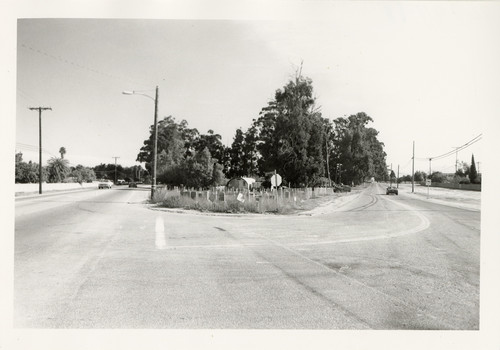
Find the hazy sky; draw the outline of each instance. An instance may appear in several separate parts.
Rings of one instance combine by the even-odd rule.
[[[428,158],[444,154],[482,134],[498,110],[492,103],[498,91],[498,71],[492,72],[500,60],[497,36],[500,26],[486,4],[440,2],[436,4],[410,2],[405,4],[388,2],[371,4],[357,2],[336,7],[327,19],[245,20],[51,19],[19,19],[17,38],[17,93],[16,150],[22,151],[25,160],[38,161],[38,114],[27,107],[50,106],[53,110],[42,114],[44,162],[53,156],[59,156],[58,149],[64,145],[70,164],[94,165],[114,162],[113,156],[119,157],[118,164],[132,166],[153,121],[154,101],[142,96],[123,96],[122,90],[142,90],[153,97],[155,85],[159,86],[159,118],[171,115],[179,121],[185,119],[202,134],[211,129],[222,135],[224,144],[230,145],[237,127],[247,129],[278,88],[283,87],[303,61],[302,73],[313,80],[314,91],[324,117],[332,119],[364,111],[375,120],[371,125],[380,132],[379,139],[384,142],[388,165],[400,166],[401,175],[411,173],[412,140],[416,143],[416,170],[428,170]],[[458,153],[458,160],[470,163],[471,153],[481,164],[483,140]],[[455,155],[431,163],[433,170],[454,172]]]

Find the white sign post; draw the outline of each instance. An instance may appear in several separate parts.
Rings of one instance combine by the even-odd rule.
[[[429,188],[431,185],[431,179],[426,179],[426,184],[428,191],[427,190],[428,194],[427,192],[427,198],[429,198]]]
[[[277,187],[282,183],[282,179],[280,175],[275,172],[277,171],[275,171],[273,176],[271,177],[270,181],[272,185],[272,186],[276,188],[275,197],[276,197],[276,201],[278,201],[278,191]]]

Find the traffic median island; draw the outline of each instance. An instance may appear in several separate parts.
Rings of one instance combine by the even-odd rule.
[[[208,191],[190,191],[160,190],[156,193],[152,203],[155,209],[163,209],[178,212],[190,211],[209,214],[255,214],[312,215],[325,210],[332,210],[336,207],[343,205],[356,195],[356,191],[344,193],[331,193],[323,188],[313,191],[295,190],[261,193],[255,192],[223,193],[225,192],[216,193]]]

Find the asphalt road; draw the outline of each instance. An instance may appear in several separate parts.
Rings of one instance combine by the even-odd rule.
[[[95,190],[16,200],[14,284],[14,326],[24,328],[116,328],[317,329],[436,329],[478,330],[479,323],[480,212],[423,201],[412,195],[387,196],[382,185],[373,184],[365,188],[355,189],[351,196],[314,210],[296,215],[210,215],[153,209],[145,203],[150,189],[118,187],[108,190]]]

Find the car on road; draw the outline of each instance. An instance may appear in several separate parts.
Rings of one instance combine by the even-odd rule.
[[[130,188],[137,188],[137,183],[133,182],[130,182],[128,186]]]
[[[388,195],[393,194],[398,195],[398,190],[397,188],[393,186],[389,186],[388,188],[387,186],[386,193]]]
[[[340,184],[341,185],[335,184],[332,185],[332,186],[335,193],[342,192],[351,192],[351,187],[346,185]]]
[[[98,189],[111,189],[112,185],[110,182],[100,182],[98,185]]]

